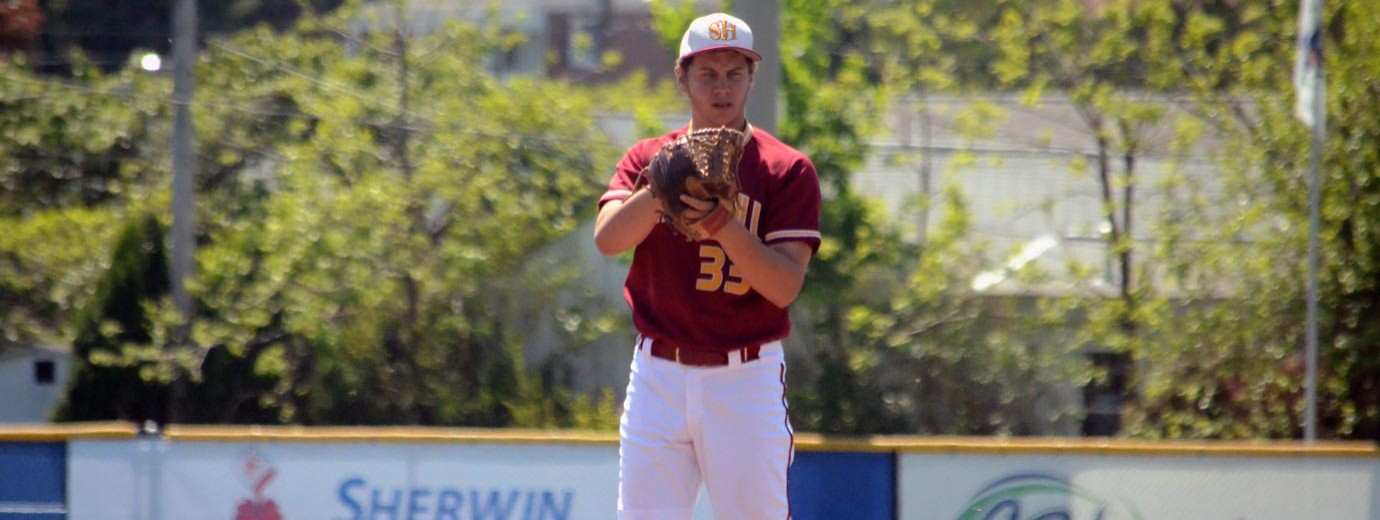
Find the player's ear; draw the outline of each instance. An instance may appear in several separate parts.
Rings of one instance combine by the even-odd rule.
[[[688,87],[685,69],[681,65],[677,65],[674,70],[676,77],[677,89],[683,94],[688,95]]]

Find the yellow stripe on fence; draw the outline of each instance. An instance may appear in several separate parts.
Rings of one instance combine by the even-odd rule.
[[[0,441],[23,442],[60,442],[72,439],[106,438],[115,439],[136,437],[137,429],[132,423],[120,422],[100,422],[96,423],[25,424],[16,424],[0,425]]]
[[[616,433],[567,430],[496,429],[428,427],[331,427],[275,426],[212,426],[172,425],[164,433],[168,439],[176,441],[292,441],[315,442],[387,442],[410,443],[497,443],[520,444],[600,444],[616,445],[618,441]]]
[[[1359,441],[1321,441],[1310,444],[1299,441],[1216,441],[1152,440],[1097,438],[897,436],[850,437],[803,433],[796,436],[796,448],[803,451],[957,454],[1042,454],[1108,456],[1184,456],[1286,457],[1291,456],[1380,458],[1380,448],[1375,443]],[[461,428],[395,426],[359,427],[337,426],[171,425],[160,433],[167,440],[181,442],[348,442],[540,444],[617,446],[618,438],[616,432],[602,431]],[[89,423],[0,426],[0,442],[59,442],[71,439],[110,439],[133,438],[138,434],[138,427],[130,422]]]
[[[880,436],[861,439],[840,439],[802,434],[798,439],[800,449],[827,451],[865,451],[911,453],[1014,454],[1105,455],[1155,456],[1178,455],[1266,457],[1297,456],[1326,457],[1380,457],[1380,448],[1375,443],[1355,441],[1322,441],[1309,444],[1299,441],[1217,441],[1151,440],[1096,438],[959,437]]]

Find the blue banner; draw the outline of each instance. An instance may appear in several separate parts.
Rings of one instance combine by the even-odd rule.
[[[65,518],[66,509],[65,477],[66,455],[64,443],[28,442],[0,442],[0,520],[52,520]]]
[[[789,474],[789,494],[792,516],[796,520],[876,519],[887,520],[896,518],[894,477],[895,473],[895,456],[890,453],[797,452]]]

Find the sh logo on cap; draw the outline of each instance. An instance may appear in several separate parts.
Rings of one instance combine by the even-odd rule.
[[[708,27],[708,32],[710,39],[720,41],[737,39],[737,27],[731,22],[727,20],[721,20],[711,23]]]
[[[714,13],[693,20],[682,39],[679,59],[683,60],[691,56],[710,51],[727,49],[737,51],[756,61],[762,58],[753,48],[753,40],[751,28],[743,20],[724,13]]]

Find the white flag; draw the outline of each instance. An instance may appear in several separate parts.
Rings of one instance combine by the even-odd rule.
[[[1320,103],[1317,97],[1324,95],[1322,64],[1322,0],[1301,0],[1299,15],[1299,27],[1296,44],[1296,63],[1294,77],[1296,92],[1296,115],[1311,129],[1315,123],[1324,124],[1324,103]]]

